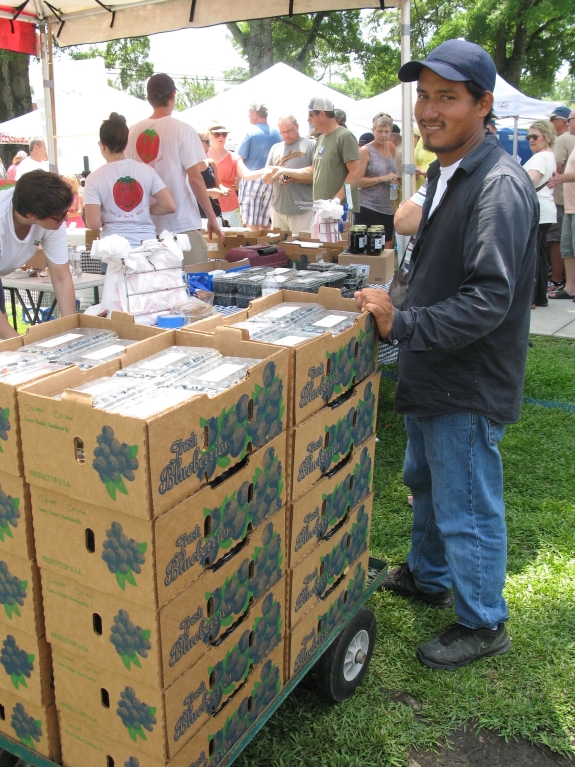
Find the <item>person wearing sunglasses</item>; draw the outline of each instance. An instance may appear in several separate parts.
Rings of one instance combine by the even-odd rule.
[[[47,258],[51,278],[62,317],[75,313],[75,295],[73,282],[68,262],[68,253],[65,221],[73,199],[73,191],[63,178],[57,174],[39,169],[27,172],[13,185],[0,187],[0,276],[7,275],[27,262],[41,245]],[[10,326],[6,317],[3,291],[0,286],[0,337],[5,338],[18,335]]]
[[[220,198],[221,216],[228,227],[241,227],[240,205],[237,194],[238,177],[237,168],[238,157],[226,149],[226,143],[229,131],[221,122],[213,121],[208,128],[208,134],[210,145],[207,151],[207,156],[215,161],[219,173],[221,185],[230,191],[228,196]]]
[[[547,236],[550,226],[557,222],[557,214],[552,192],[547,185],[555,170],[555,157],[551,148],[555,142],[556,136],[553,126],[548,120],[538,120],[531,125],[527,136],[533,156],[522,166],[531,179],[536,190],[540,208],[539,225],[537,237],[537,266],[533,297],[531,308],[548,306],[547,281],[548,277]]]

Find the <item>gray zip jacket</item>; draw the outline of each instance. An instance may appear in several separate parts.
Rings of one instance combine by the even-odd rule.
[[[507,423],[519,420],[528,344],[531,299],[535,272],[539,206],[534,187],[528,175],[512,157],[497,146],[496,138],[490,136],[464,157],[451,179],[440,203],[428,218],[440,174],[437,160],[428,168],[428,190],[412,259],[412,266],[403,311],[396,310],[388,341],[399,347],[398,384],[395,403],[396,411],[405,415],[424,417],[460,411],[473,412],[498,422]]]

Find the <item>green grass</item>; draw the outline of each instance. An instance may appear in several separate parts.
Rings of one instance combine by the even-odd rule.
[[[351,700],[335,706],[320,699],[313,688],[313,672],[291,695],[236,763],[242,767],[405,767],[409,748],[435,750],[454,730],[469,723],[501,732],[506,737],[521,736],[561,753],[575,753],[575,413],[525,403],[520,422],[508,428],[501,446],[504,465],[509,544],[508,574],[505,593],[509,608],[512,651],[504,657],[486,659],[454,673],[426,669],[415,660],[415,648],[456,618],[453,610],[439,611],[380,592],[368,602],[378,619],[378,640],[367,678]],[[393,564],[404,561],[410,538],[411,511],[406,501],[407,489],[402,482],[402,465],[406,439],[402,419],[393,412],[395,380],[381,379],[371,551]],[[529,353],[525,396],[539,400],[575,404],[575,341],[536,337]]]

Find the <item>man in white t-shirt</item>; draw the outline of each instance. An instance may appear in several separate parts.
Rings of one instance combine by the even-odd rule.
[[[75,291],[69,265],[65,222],[68,210],[73,200],[73,191],[58,174],[36,170],[26,174],[13,186],[0,186],[0,277],[9,274],[30,259],[41,244],[49,263],[50,275],[62,317],[75,313]],[[0,306],[0,335],[5,338],[17,335],[10,327],[6,318],[4,307]],[[3,299],[3,292],[0,285],[0,294]]]
[[[207,215],[209,237],[215,234],[225,243],[225,238],[213,211],[201,172],[204,168],[205,153],[196,131],[189,125],[171,116],[175,105],[176,88],[173,79],[164,73],[151,76],[147,84],[147,100],[153,108],[152,116],[131,127],[126,152],[126,156],[150,166],[155,170],[166,185],[177,205],[176,213],[153,218],[158,235],[165,229],[173,233],[187,233],[193,250],[184,253],[185,264],[207,261],[207,245],[202,235],[198,202]]]
[[[48,156],[44,139],[40,137],[32,138],[29,144],[30,155],[17,166],[16,175],[16,180],[20,179],[22,175],[33,170],[40,170],[49,171]]]

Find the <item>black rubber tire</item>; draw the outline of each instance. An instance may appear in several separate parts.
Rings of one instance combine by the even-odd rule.
[[[366,675],[375,646],[376,634],[376,617],[372,610],[364,607],[360,609],[352,621],[321,657],[316,665],[316,679],[317,685],[322,695],[334,702],[341,702],[351,697]],[[348,649],[360,632],[366,632],[368,639],[368,647],[361,669],[353,679],[347,679],[344,675],[344,664]]]

